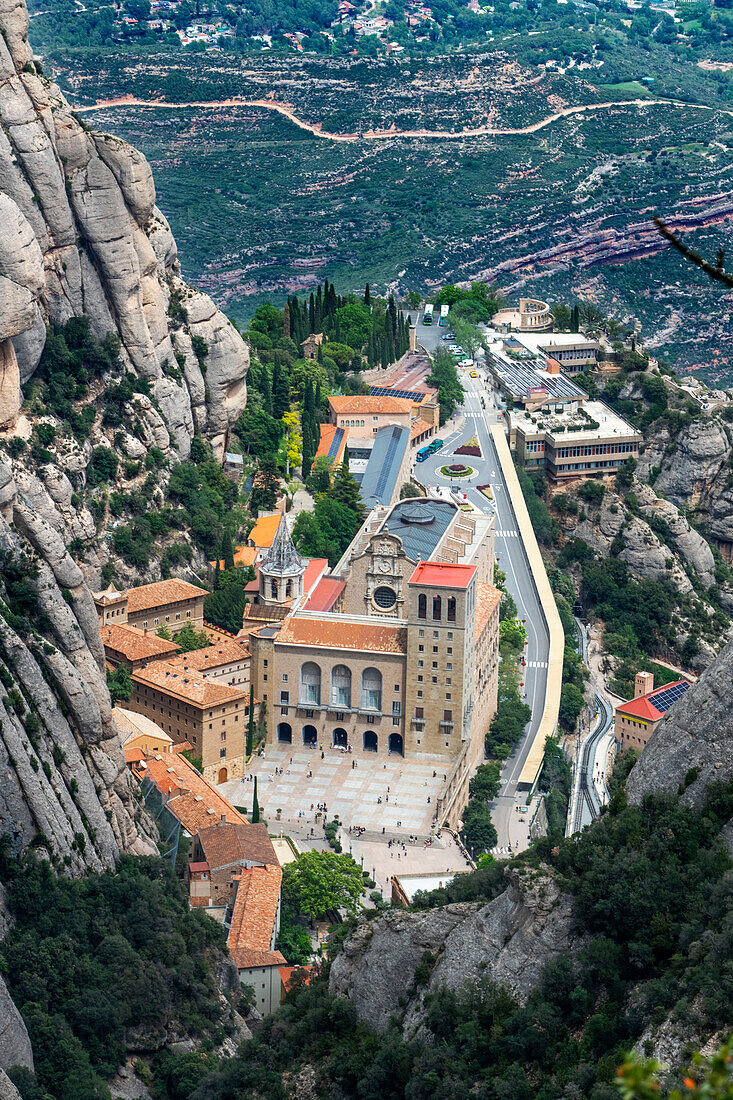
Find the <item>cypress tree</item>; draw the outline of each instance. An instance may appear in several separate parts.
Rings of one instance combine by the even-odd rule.
[[[250,690],[248,725],[246,743],[246,754],[248,758],[252,756],[253,748],[254,722],[254,695]]]
[[[386,369],[389,365],[387,338],[386,336],[382,336],[380,343],[380,361],[382,368]]]
[[[251,819],[251,824],[256,824],[260,822],[260,810],[257,791],[257,778],[255,775],[254,781],[253,804]]]
[[[281,419],[284,413],[289,408],[289,390],[287,378],[285,377],[279,362],[276,362],[273,370],[272,389],[273,393],[272,402],[273,410],[272,414],[275,419]]]
[[[364,509],[361,499],[358,484],[349,469],[348,454],[348,449],[345,449],[342,462],[334,474],[332,493],[332,497],[352,510],[360,523],[363,519]]]
[[[215,591],[219,588],[220,566],[220,560],[217,556],[214,569],[213,584],[213,590]]]
[[[319,297],[318,295],[315,302],[314,321],[314,334],[323,331],[323,325],[322,304],[320,296],[320,286],[319,288]]]
[[[303,409],[301,418],[302,438],[302,463],[303,475],[307,476],[310,471],[312,463],[317,447],[318,432],[315,417],[315,408],[313,388],[311,380],[307,378],[304,393]]]
[[[283,311],[283,336],[286,338],[290,338],[291,334],[291,329],[290,310],[289,301],[286,301]]]
[[[234,569],[234,551],[232,539],[230,532],[225,531],[222,540],[222,555],[224,570]]]
[[[309,333],[315,333],[315,301],[313,293],[311,292],[309,300],[308,314],[309,326]]]
[[[371,303],[370,288],[368,282],[365,287],[364,298],[364,305],[368,308],[370,308]]]
[[[314,400],[314,414],[317,419],[321,412],[322,400],[321,383],[319,379],[316,384]]]

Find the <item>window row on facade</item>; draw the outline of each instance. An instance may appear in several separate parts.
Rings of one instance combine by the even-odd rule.
[[[442,621],[442,613],[443,601],[440,596],[432,596],[431,618],[435,621]],[[453,597],[449,597],[445,600],[446,608],[446,621],[455,623],[456,619],[456,599]],[[424,594],[418,595],[418,619],[424,620],[428,617],[427,613],[428,609],[428,597]]]
[[[342,664],[334,666],[331,670],[328,697],[329,705],[338,709],[352,709],[352,673],[348,666]],[[322,677],[320,667],[314,662],[305,662],[300,668],[299,704],[308,707],[321,705],[322,691]],[[360,686],[360,710],[382,711],[382,673],[376,668],[370,667],[362,670]],[[289,694],[281,692],[281,705],[289,702]]]
[[[301,731],[302,745],[315,748],[319,743],[319,736],[317,728],[313,725],[304,725]],[[377,731],[367,730],[362,733],[362,747],[365,752],[378,752],[379,742]],[[347,730],[342,727],[336,727],[331,732],[331,739],[330,744],[334,747],[345,748],[349,747],[349,736]],[[293,744],[293,728],[288,722],[280,722],[277,727],[276,738],[279,743]],[[404,755],[404,739],[400,733],[391,733],[387,740],[388,752]]]

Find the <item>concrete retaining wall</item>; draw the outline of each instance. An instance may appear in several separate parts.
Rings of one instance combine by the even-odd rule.
[[[545,739],[556,732],[559,710],[564,649],[564,633],[557,608],[539,549],[503,428],[493,424],[490,428],[510,496],[520,535],[525,548],[535,585],[548,627],[549,639],[547,686],[542,717],[520,776],[519,786],[532,789],[537,781],[543,760]]]

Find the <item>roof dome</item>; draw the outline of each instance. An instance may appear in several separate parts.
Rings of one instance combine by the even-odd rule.
[[[435,522],[435,512],[429,503],[425,502],[415,502],[403,507],[400,512],[400,522],[407,524],[418,524],[423,525]]]

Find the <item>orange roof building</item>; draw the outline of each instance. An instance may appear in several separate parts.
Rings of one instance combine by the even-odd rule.
[[[101,636],[105,651],[107,663],[113,668],[123,665],[131,670],[136,670],[153,660],[175,655],[181,647],[173,641],[160,638],[153,632],[148,632],[126,624],[112,624],[101,627]]]
[[[275,1010],[280,1002],[283,988],[278,968],[288,962],[275,946],[279,928],[282,873],[278,864],[244,870],[236,879],[236,891],[227,941],[228,950],[239,972],[241,982],[254,988],[258,1009],[265,1015]]]
[[[169,664],[187,672],[197,672],[204,678],[213,678],[218,682],[240,687],[244,692],[248,690],[250,679],[250,646],[247,638],[232,637],[216,642],[210,646],[180,654],[170,659]]]
[[[272,546],[281,518],[281,512],[276,512],[258,518],[248,537],[248,545],[259,550],[268,549]]]
[[[204,601],[207,591],[184,580],[171,578],[130,589],[125,593],[127,604],[126,620],[129,625],[154,632],[162,626],[167,627],[173,635],[187,625],[191,625],[198,631],[203,630],[203,615]]]
[[[233,559],[235,567],[254,567],[258,554],[255,546],[244,545],[246,546],[239,546],[234,549]],[[215,570],[217,564],[216,559],[208,563],[211,573]],[[225,564],[223,559],[219,559],[219,569],[224,570]]]
[[[404,654],[406,650],[406,631],[405,627],[388,625],[375,619],[374,623],[356,622],[345,616],[334,616],[322,619],[295,615],[285,620],[276,638],[276,645],[293,645],[304,647],[354,650],[366,653]]]
[[[185,831],[192,837],[202,830],[221,820],[241,825],[247,824],[246,820],[216,788],[213,784],[206,780],[185,757],[177,753],[149,755],[140,765],[133,765],[133,771],[143,782],[148,781],[155,786],[162,796],[167,810],[178,820]]]
[[[333,395],[328,398],[329,407],[333,418],[342,416],[353,417],[395,415],[411,415],[412,407],[412,402],[406,399],[389,396],[355,395]]]
[[[681,679],[665,685],[619,705],[615,710],[615,736],[624,749],[631,748],[641,751],[646,745],[658,726],[674,703],[685,694],[690,685],[688,681]]]
[[[195,755],[201,758],[204,776],[213,782],[222,783],[234,778],[240,778],[245,772],[245,747],[249,693],[240,686],[221,682],[181,663],[177,662],[155,661],[132,673],[133,691],[128,704],[129,709],[146,716],[160,725],[176,744],[188,740]]]
[[[314,458],[325,456],[331,459],[334,467],[341,463],[348,440],[348,429],[328,423],[319,425],[319,444]]]

